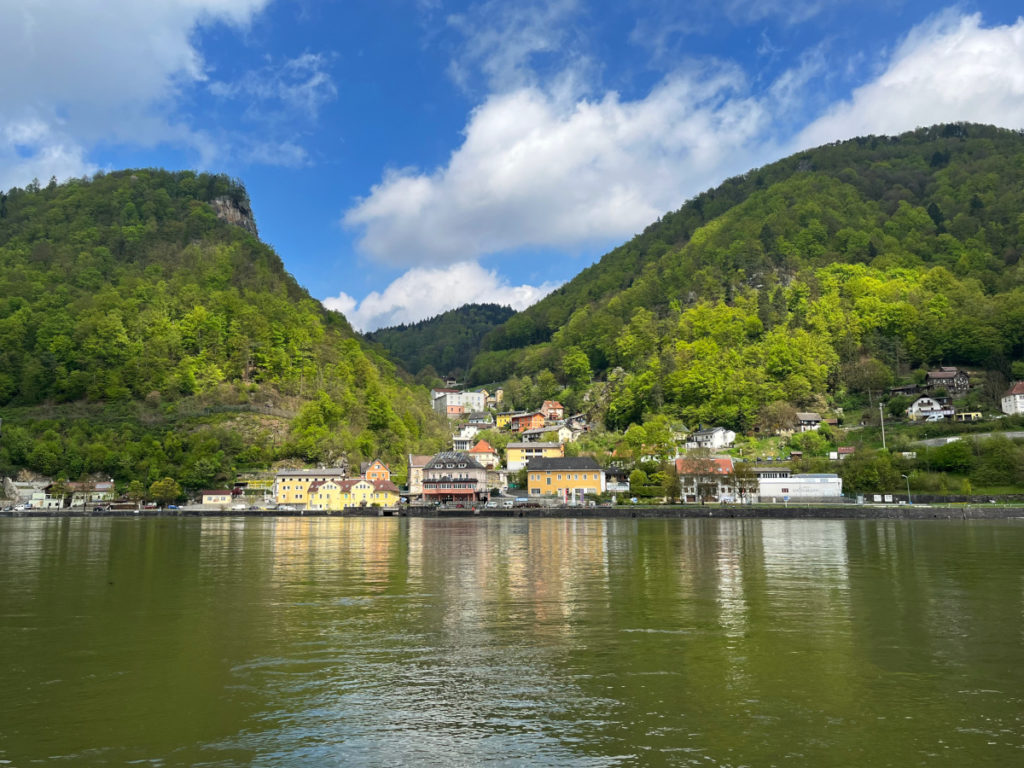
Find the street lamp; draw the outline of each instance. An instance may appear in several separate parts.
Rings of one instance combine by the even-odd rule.
[[[910,493],[909,478],[907,474],[901,474],[901,478],[902,476],[907,482],[907,486],[908,504],[912,505],[912,501]]]
[[[883,451],[886,450],[886,446],[884,424],[884,420],[883,405],[880,401],[879,406],[881,429],[882,445]]]

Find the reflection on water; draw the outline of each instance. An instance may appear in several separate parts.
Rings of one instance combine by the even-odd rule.
[[[894,765],[1019,764],[1024,755],[1024,524],[862,521],[209,518],[205,519],[0,519],[0,759],[4,764],[290,766],[359,765]]]

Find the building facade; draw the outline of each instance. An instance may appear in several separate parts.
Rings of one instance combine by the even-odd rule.
[[[593,458],[587,457],[533,458],[527,466],[528,492],[529,497],[553,496],[565,503],[581,503],[606,491],[605,472]]]
[[[343,468],[325,468],[321,469],[283,470],[275,475],[273,492],[275,503],[280,504],[305,508],[308,501],[308,491],[310,484],[316,481],[322,481],[330,480],[337,482],[344,479],[347,473]]]
[[[436,454],[423,469],[422,494],[424,501],[443,503],[473,503],[486,496],[487,470],[466,452],[449,451]]]
[[[545,442],[513,442],[506,445],[506,466],[509,471],[517,471],[525,467],[532,459],[547,458],[559,458],[564,456],[564,447],[561,443]]]
[[[1001,408],[1002,412],[1009,415],[1024,414],[1024,380],[1016,383],[1001,397]]]

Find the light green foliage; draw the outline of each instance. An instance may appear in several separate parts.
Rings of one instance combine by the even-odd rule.
[[[219,221],[207,202],[224,196],[244,208],[248,203],[243,187],[224,176],[136,169],[44,188],[13,189],[0,200],[0,404],[5,410],[5,434],[0,446],[0,474],[27,468],[46,473],[97,473],[148,484],[170,475],[189,487],[228,480],[236,470],[264,468],[277,459],[335,461],[344,456],[354,462],[380,455],[393,462],[410,450],[440,448],[444,426],[430,411],[426,390],[406,384],[389,361],[357,339],[342,316],[327,311],[286,273],[277,254],[245,230]],[[240,421],[228,428],[218,423],[230,418]]]

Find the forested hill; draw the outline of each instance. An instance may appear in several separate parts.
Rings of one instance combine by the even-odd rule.
[[[619,428],[658,410],[695,422],[715,420],[749,427],[761,407],[775,399],[808,406],[853,385],[858,372],[874,369],[882,380],[908,368],[939,363],[970,365],[1009,372],[1011,362],[1024,356],[1024,214],[1024,138],[1019,132],[971,124],[949,124],[892,137],[870,136],[806,151],[738,177],[691,200],[539,302],[489,333],[471,370],[470,382],[553,373],[567,398],[579,393],[591,376],[609,379],[607,422]]]
[[[423,379],[452,374],[461,378],[468,369],[478,351],[482,338],[490,331],[513,316],[515,312],[510,307],[493,304],[467,304],[434,317],[408,325],[404,324],[381,329],[367,334],[367,338],[379,344],[407,370]]]
[[[72,479],[91,473],[146,480],[169,475],[195,487],[231,477],[234,470],[265,467],[275,460],[333,463],[382,455],[396,459],[408,450],[433,447],[441,435],[423,391],[402,380],[393,364],[363,345],[342,316],[323,309],[284,269],[280,258],[256,237],[245,189],[225,176],[134,170],[11,191],[0,197],[0,416],[6,417],[0,445],[0,473],[26,468]]]

